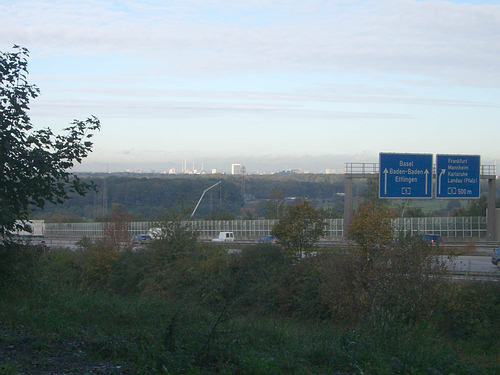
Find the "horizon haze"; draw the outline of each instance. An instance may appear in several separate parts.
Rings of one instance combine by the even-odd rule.
[[[500,76],[497,71],[500,64],[500,2],[488,0],[418,0],[259,1],[198,0],[96,1],[5,0],[0,5],[0,49],[7,52],[16,43],[30,50],[28,81],[40,87],[40,96],[32,102],[30,114],[35,128],[50,127],[58,133],[73,120],[95,115],[101,120],[102,130],[94,138],[94,152],[74,171],[166,170],[180,167],[183,160],[209,170],[229,171],[231,162],[247,166],[248,172],[297,169],[319,172],[328,168],[342,171],[346,162],[378,162],[379,152],[481,155],[483,163],[500,162]]]

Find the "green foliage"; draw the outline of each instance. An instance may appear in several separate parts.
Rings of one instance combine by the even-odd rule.
[[[79,266],[81,267],[81,275],[80,288],[95,290],[108,290],[113,267],[119,256],[119,250],[109,241],[103,240],[99,240],[94,243],[80,252]]]
[[[445,274],[444,262],[437,260],[437,247],[429,245],[417,237],[402,237],[371,253],[371,257],[367,262],[365,249],[358,247],[351,247],[348,253],[340,254],[324,254],[317,258],[317,278],[322,281],[318,284],[319,306],[325,305],[330,315],[338,319],[359,321],[368,317],[375,325],[396,323],[413,324],[431,317],[435,308],[434,303],[444,291],[442,289],[443,283],[438,280]]]
[[[284,196],[283,191],[277,189],[273,189],[270,194],[268,199],[265,203],[265,214],[266,218],[273,219],[278,219],[282,217],[285,213],[285,207]]]
[[[0,243],[0,290],[3,288],[16,286],[24,288],[32,288],[35,281],[36,272],[39,260],[41,256],[46,249],[42,246],[33,246],[26,244],[3,241],[5,242]]]
[[[235,315],[222,311],[215,313],[195,305],[177,304],[165,299],[153,299],[122,297],[101,293],[76,292],[70,289],[56,291],[45,289],[21,297],[13,293],[0,299],[0,317],[3,334],[1,344],[8,339],[10,359],[0,364],[7,369],[22,369],[26,372],[43,373],[43,359],[57,358],[57,365],[52,368],[52,372],[70,371],[75,372],[92,364],[92,368],[121,368],[116,372],[144,374],[168,373],[317,374],[360,374],[496,374],[500,369],[497,359],[498,342],[494,342],[486,349],[475,352],[467,347],[480,344],[476,335],[468,338],[469,342],[446,338],[429,325],[408,326],[396,323],[372,325],[370,322],[343,326],[326,321],[250,314]],[[482,308],[494,313],[494,303],[482,298]],[[487,294],[499,293],[498,286],[490,286]],[[24,351],[30,354],[26,359],[18,354]],[[482,291],[471,285],[471,291]]]
[[[70,369],[96,363],[119,364],[123,373],[228,373],[327,374],[331,373],[470,374],[494,374],[500,370],[497,360],[500,350],[495,328],[499,311],[500,285],[450,283],[440,277],[442,268],[432,260],[436,250],[418,238],[398,238],[368,264],[353,248],[348,252],[326,251],[299,261],[293,261],[285,256],[280,246],[265,244],[249,246],[239,254],[227,254],[223,248],[209,244],[164,260],[165,270],[157,280],[163,288],[144,297],[144,281],[157,260],[150,249],[133,252],[118,252],[106,279],[90,285],[87,273],[98,269],[87,265],[92,245],[84,240],[80,251],[60,250],[33,254],[30,288],[24,288],[21,282],[0,290],[1,349],[7,339],[13,355],[8,362],[0,362],[0,368],[28,370],[40,365],[41,358],[57,358],[60,368]],[[16,259],[18,271],[25,263],[24,256]],[[30,352],[29,362],[14,353]],[[63,347],[70,345],[69,355],[65,357]],[[93,262],[100,263],[100,258],[91,258]],[[25,255],[35,250],[27,247]],[[33,372],[44,372],[39,366]]]
[[[73,251],[66,249],[52,249],[41,257],[38,270],[38,277],[42,282],[45,285],[51,289],[86,289],[86,285],[82,284],[83,274],[82,262],[87,254],[81,250]],[[91,242],[87,242],[86,246],[91,246]]]
[[[198,248],[198,233],[192,229],[191,224],[187,221],[189,218],[188,212],[185,208],[175,209],[171,208],[165,213],[157,217],[155,227],[159,229],[157,236],[150,246],[153,249],[161,252],[165,252],[167,259],[174,259],[180,256],[187,252],[192,252]]]
[[[10,230],[21,227],[15,221],[28,219],[31,207],[43,208],[47,202],[54,203],[61,203],[73,193],[82,195],[94,185],[82,180],[68,171],[77,163],[80,163],[92,149],[92,132],[101,129],[98,118],[92,117],[84,121],[74,120],[67,129],[65,135],[56,135],[48,128],[34,131],[28,113],[30,101],[38,96],[40,90],[27,82],[27,68],[28,50],[15,45],[12,52],[0,52],[0,236],[6,235]]]
[[[50,213],[44,214],[40,212],[32,213],[31,218],[37,220],[37,219],[46,221],[44,223],[75,223],[84,222],[83,218],[67,210],[63,209],[58,209]]]
[[[475,199],[476,200],[470,200],[468,206],[464,208],[460,208],[456,210],[453,214],[453,216],[485,216],[488,203],[487,202],[487,196],[482,195],[479,200]]]
[[[480,283],[476,285],[460,284],[450,285],[446,293],[441,296],[440,303],[436,307],[437,312],[435,320],[436,326],[444,333],[453,339],[460,339],[466,341],[477,339],[479,337],[482,343],[482,348],[475,348],[480,351],[495,347],[497,343],[498,329],[498,317],[500,313],[500,299],[499,288],[492,287],[487,284]]]
[[[170,207],[176,210],[181,209],[185,202],[193,207],[200,197],[201,192],[209,185],[221,179],[207,176],[183,176],[157,175],[153,177],[113,175],[95,176],[80,175],[82,180],[93,180],[97,188],[97,192],[90,192],[84,196],[74,195],[62,205],[64,209],[82,217],[103,221],[109,219],[96,209],[96,202],[103,202],[103,193],[107,193],[107,201],[117,205],[121,205],[131,216],[135,220],[150,220],[162,214]],[[220,191],[209,191],[202,201],[196,213],[196,217],[203,217],[207,215],[239,215],[243,201],[239,184],[227,177]],[[43,211],[37,214],[50,218],[51,213],[62,208],[59,206],[47,205]]]
[[[232,213],[228,211],[224,210],[222,211],[213,211],[204,217],[204,220],[235,220],[236,216]]]
[[[362,192],[362,198],[363,198],[365,202],[377,202],[377,204],[381,205],[385,205],[387,201],[386,201],[379,199],[379,182],[377,178],[368,178],[366,181],[366,185],[363,191]]]
[[[304,201],[288,208],[286,214],[272,229],[272,234],[278,238],[279,242],[284,248],[288,255],[294,257],[301,257],[303,253],[312,251],[314,245],[324,233],[324,219],[321,213],[317,210],[307,201]]]
[[[81,179],[94,181],[98,191],[97,193],[91,191],[84,196],[75,194],[61,205],[46,204],[42,212],[37,212],[38,216],[46,220],[50,219],[53,212],[63,209],[82,218],[103,220],[102,213],[96,207],[96,202],[102,202],[104,191],[107,191],[107,201],[122,206],[137,220],[149,220],[164,212],[167,207],[181,208],[179,202],[196,203],[204,189],[222,179],[224,185],[219,189],[213,189],[206,194],[197,211],[196,217],[221,220],[231,216],[241,217],[247,210],[242,213],[243,199],[241,192],[240,180],[231,176],[223,176],[199,175],[195,176],[175,175],[132,175],[128,174],[102,175],[91,175],[79,174]],[[246,182],[246,191],[256,199],[245,202],[244,209],[253,208],[252,216],[257,217],[276,216],[276,210],[269,209],[269,199],[273,191],[280,192],[284,196],[306,197],[319,206],[333,206],[337,212],[342,212],[343,199],[335,193],[344,191],[344,184],[342,175],[312,175],[301,174],[286,176],[265,175],[261,176],[250,176]],[[284,213],[284,204],[278,210],[278,215]]]
[[[132,248],[131,236],[129,229],[130,216],[120,205],[114,207],[112,211],[110,220],[104,224],[102,242],[104,242],[104,247],[113,249],[118,252],[124,250],[131,250]]]
[[[143,281],[146,277],[146,272],[148,268],[148,258],[144,252],[140,251],[122,251],[112,264],[108,280],[108,288],[114,293],[125,296],[128,295],[140,295],[142,291],[141,286]]]
[[[391,242],[394,236],[394,231],[390,220],[393,216],[392,212],[387,208],[378,204],[376,201],[371,200],[360,205],[351,220],[348,231],[348,238],[359,244],[366,254],[366,259],[374,255],[372,254]]]

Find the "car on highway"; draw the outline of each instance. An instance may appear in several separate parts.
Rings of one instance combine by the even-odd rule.
[[[158,228],[159,227],[155,228],[150,228],[147,233],[151,238],[152,239],[161,239],[163,234],[163,232],[162,228]]]
[[[278,242],[278,238],[274,236],[270,235],[266,235],[262,237],[259,240],[260,243],[276,243]]]
[[[152,239],[152,237],[148,234],[139,234],[134,237],[133,242],[135,244],[142,244],[150,242]]]
[[[495,265],[496,265],[500,266],[500,247],[497,247],[493,252],[491,262]]]
[[[424,241],[432,245],[439,243],[441,240],[441,236],[436,234],[423,234],[422,238],[423,238]]]

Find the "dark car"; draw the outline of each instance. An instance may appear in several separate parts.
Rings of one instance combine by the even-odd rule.
[[[264,243],[277,243],[278,241],[277,237],[271,235],[267,235],[260,238],[259,242]]]
[[[150,241],[153,238],[148,234],[139,234],[134,237],[133,243],[136,244],[146,243]]]
[[[424,241],[432,245],[435,244],[436,244],[441,241],[441,236],[436,234],[423,234],[422,238],[423,238]]]
[[[492,258],[491,260],[494,265],[496,265],[500,266],[500,247],[497,247],[493,252]]]

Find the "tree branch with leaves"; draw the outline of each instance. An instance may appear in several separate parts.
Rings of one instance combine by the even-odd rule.
[[[24,221],[28,219],[31,207],[43,208],[47,202],[58,204],[69,198],[72,193],[83,195],[86,191],[96,187],[93,183],[82,180],[69,171],[76,163],[80,163],[91,152],[93,144],[90,140],[94,132],[100,130],[100,121],[93,116],[83,120],[75,120],[64,130],[65,134],[55,135],[50,128],[34,130],[28,113],[30,101],[39,95],[39,88],[27,81],[28,72],[27,68],[29,53],[26,48],[15,45],[12,52],[0,52],[0,236],[4,236],[14,229],[20,229],[24,226],[15,222],[19,220]]]

